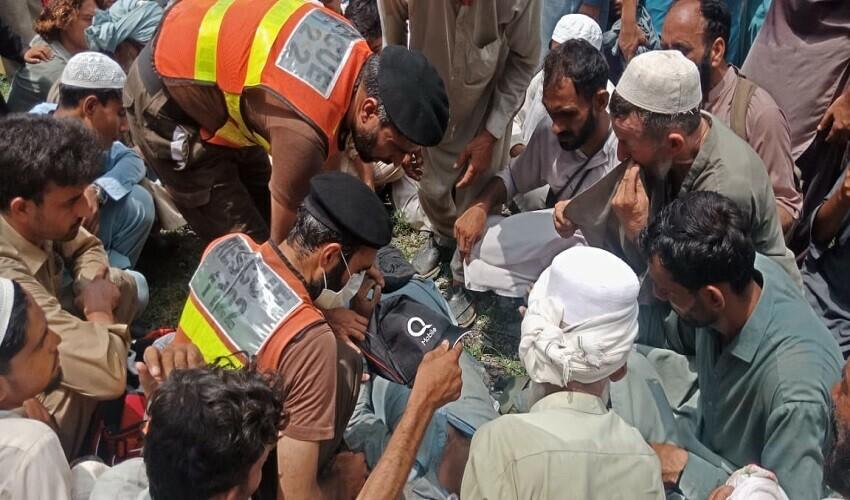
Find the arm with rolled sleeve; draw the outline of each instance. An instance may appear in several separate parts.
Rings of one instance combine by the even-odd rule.
[[[143,159],[134,151],[116,140],[109,151],[108,170],[93,182],[98,186],[114,201],[118,201],[125,197],[135,185],[139,184],[145,176],[146,169]]]
[[[498,139],[504,135],[509,124],[522,103],[527,89],[539,62],[541,48],[539,43],[540,33],[541,0],[530,0],[522,3],[521,9],[507,28],[505,34],[509,51],[503,70],[497,82],[491,104],[491,109],[485,125],[487,131]]]

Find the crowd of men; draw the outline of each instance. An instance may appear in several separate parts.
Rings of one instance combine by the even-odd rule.
[[[0,18],[0,53],[12,88],[0,102],[0,413],[0,499],[464,499],[611,498],[717,500],[850,498],[850,156],[850,3],[837,0],[615,0],[250,0],[54,0],[6,9]],[[524,371],[497,393],[481,361],[446,339],[422,356],[408,385],[381,376],[367,340],[382,320],[381,308],[403,297],[464,330],[475,326],[477,303],[490,294],[520,320],[516,355]],[[164,231],[186,225],[206,244],[175,327],[139,322],[158,283],[136,270]],[[424,243],[408,262],[390,246],[396,217],[422,233]],[[432,325],[413,317],[402,334],[418,338]],[[433,280],[445,272],[449,282],[442,292]],[[412,270],[399,282],[398,266]]]

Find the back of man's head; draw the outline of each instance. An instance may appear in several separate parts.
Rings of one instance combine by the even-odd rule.
[[[102,168],[102,149],[94,135],[76,120],[58,119],[43,115],[13,115],[0,121],[0,211],[7,212],[13,199],[19,197],[40,204],[49,183],[62,187],[84,185],[94,181]]]
[[[667,205],[651,220],[638,239],[645,257],[649,259],[658,258],[661,265],[671,274],[673,281],[693,292],[707,285],[728,283],[735,292],[742,292],[754,279],[755,249],[749,233],[749,226],[742,212],[732,200],[715,192],[691,192]]]
[[[608,65],[600,51],[583,39],[570,39],[549,52],[545,58],[543,70],[544,74],[543,83],[544,89],[559,84],[563,78],[567,78],[572,81],[577,94],[588,101],[599,91],[606,89],[608,78]]]
[[[259,484],[259,477],[251,473],[262,468],[261,460],[276,441],[283,422],[283,394],[277,381],[268,376],[249,369],[236,370],[211,366],[174,372],[157,390],[149,405],[150,424],[144,447],[144,460],[149,481],[151,497],[155,500],[205,500],[238,488],[244,497],[250,496]]]
[[[350,0],[345,10],[345,17],[350,20],[359,33],[368,41],[376,40],[382,38],[382,30],[378,7],[377,0]]]

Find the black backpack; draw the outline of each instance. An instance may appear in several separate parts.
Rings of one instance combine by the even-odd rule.
[[[418,367],[426,353],[434,349],[444,340],[448,340],[452,346],[464,331],[460,327],[453,325],[449,318],[418,302],[405,295],[398,295],[389,298],[376,305],[366,333],[366,339],[358,344],[364,355],[372,372],[396,383],[412,386]]]

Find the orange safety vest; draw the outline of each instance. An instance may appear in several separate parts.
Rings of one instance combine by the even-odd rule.
[[[285,264],[269,242],[259,246],[244,234],[231,234],[218,239],[209,245],[190,283],[190,295],[184,307],[177,331],[177,342],[190,341],[198,347],[207,363],[226,357],[239,367],[245,364],[248,356],[256,356],[260,368],[264,370],[277,370],[284,350],[291,340],[306,329],[325,320],[323,314],[313,304],[303,283]]]
[[[352,90],[362,67],[371,53],[367,43],[347,20],[331,11],[303,0],[181,0],[166,12],[154,43],[154,66],[160,77],[217,86],[223,92],[228,114],[228,121],[217,131],[204,131],[204,139],[215,144],[231,147],[261,145],[269,151],[268,140],[247,127],[241,111],[242,94],[245,88],[263,87],[288,104],[325,137],[330,152],[336,147],[338,130],[352,98]]]

